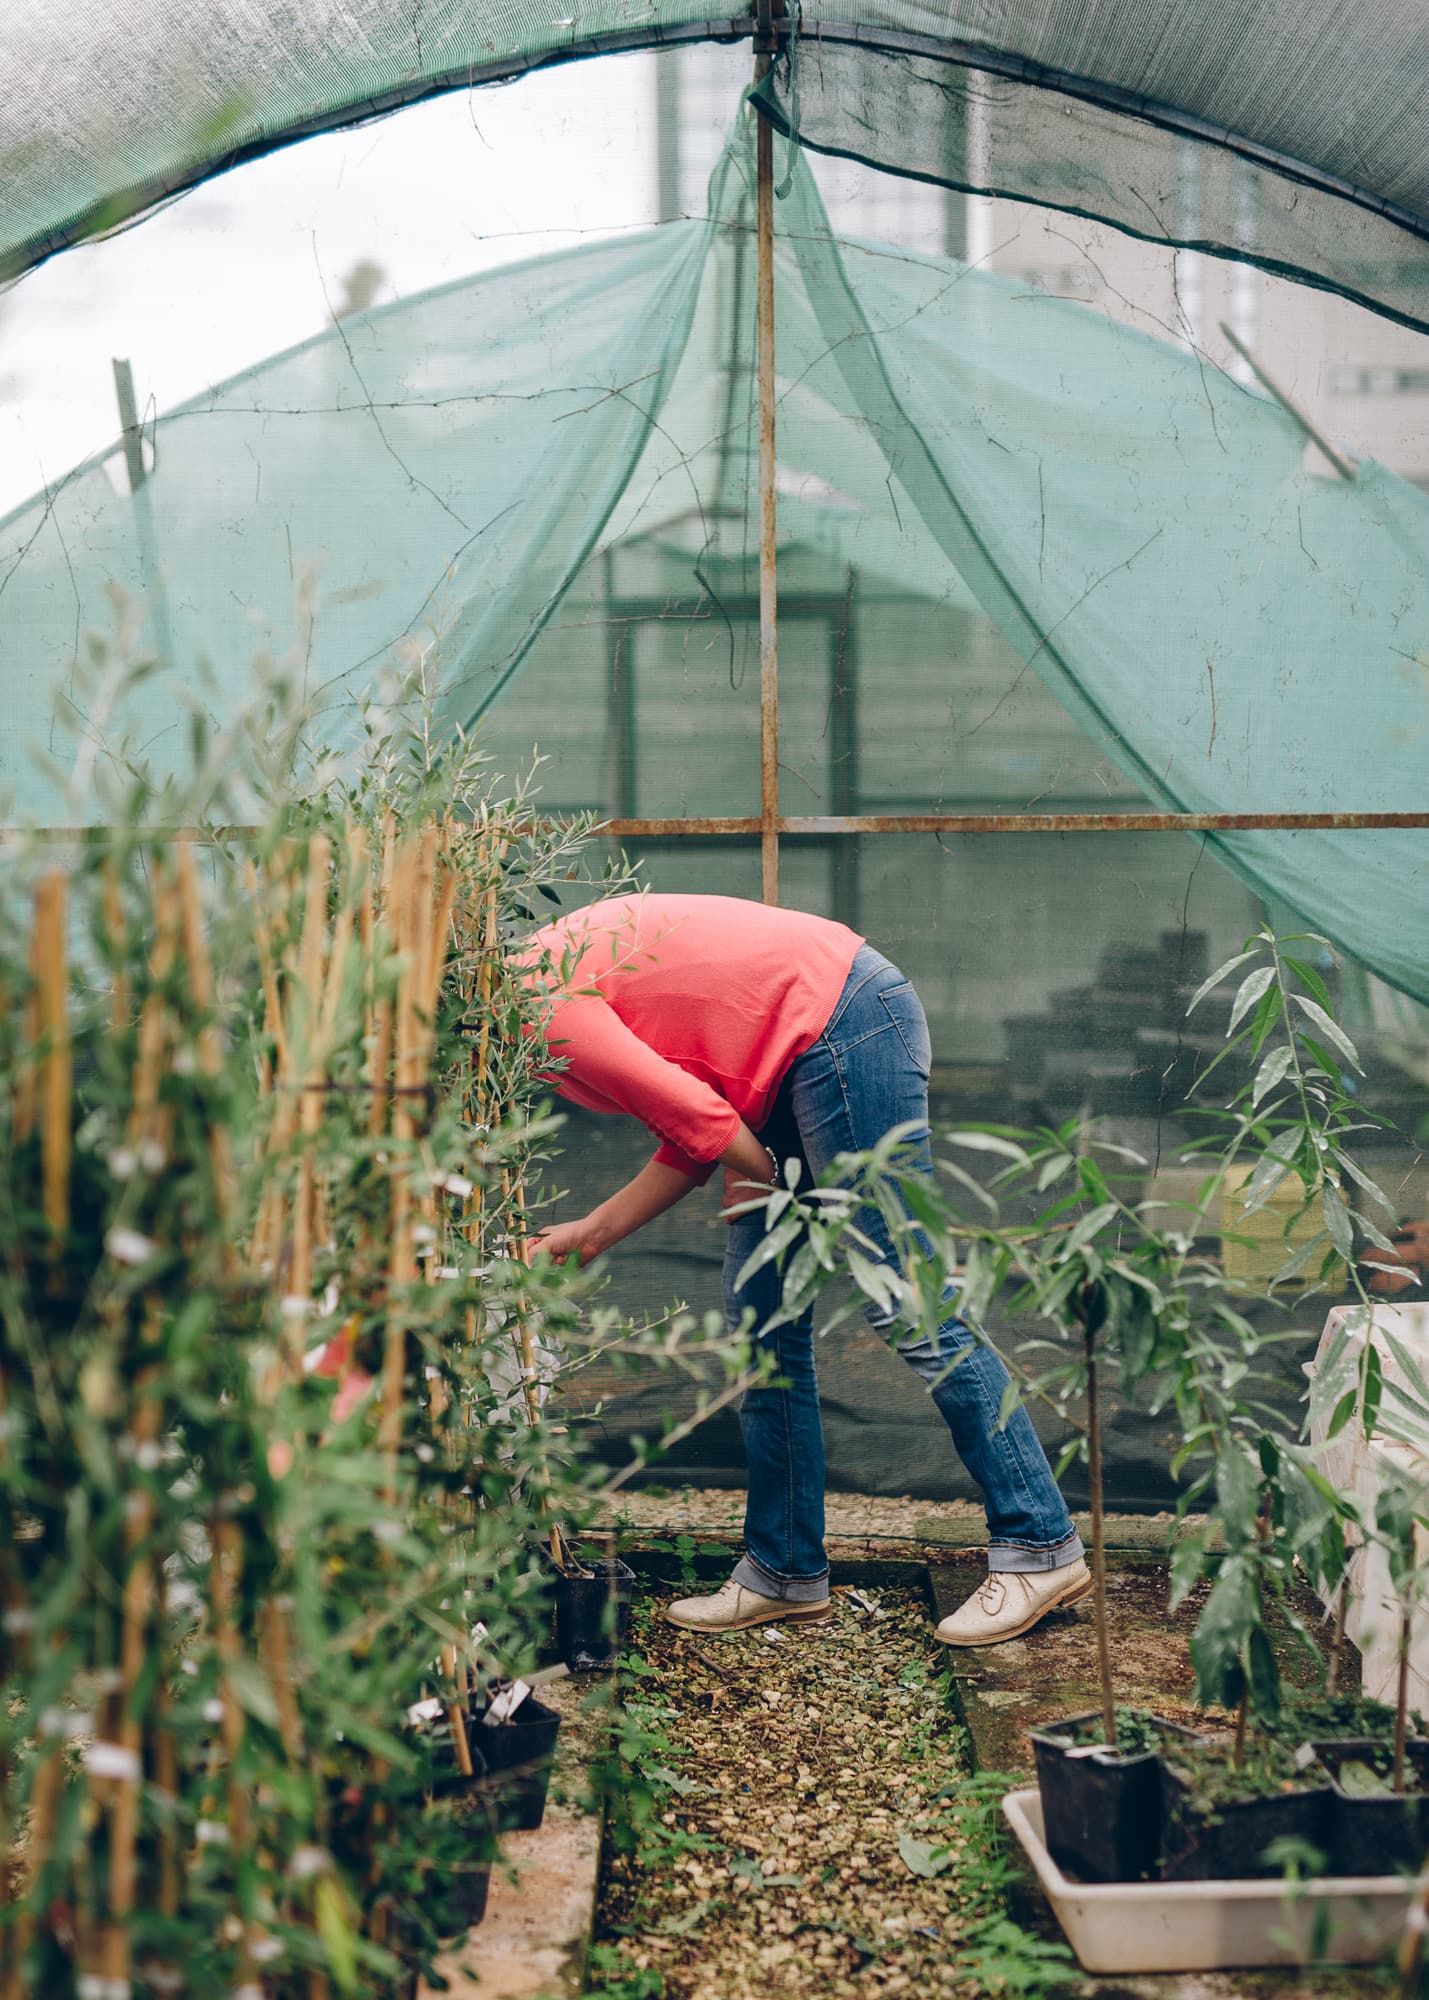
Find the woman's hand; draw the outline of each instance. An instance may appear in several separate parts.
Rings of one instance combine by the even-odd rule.
[[[602,1231],[592,1216],[588,1215],[568,1222],[553,1224],[531,1240],[528,1247],[529,1256],[544,1251],[557,1262],[564,1262],[573,1254],[578,1256],[581,1266],[588,1265],[606,1246]]]
[[[757,1182],[742,1168],[726,1165],[723,1170],[722,1197],[721,1208],[726,1220],[732,1219],[729,1212],[736,1207],[766,1197],[770,1191],[770,1163],[765,1156],[765,1177]]]

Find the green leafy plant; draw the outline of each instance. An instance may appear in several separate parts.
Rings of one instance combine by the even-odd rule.
[[[1186,1155],[1205,1169],[1195,1200],[1179,1213],[1140,1193],[1149,1164],[1078,1124],[1028,1131],[991,1125],[949,1133],[941,1187],[900,1166],[901,1130],[867,1153],[838,1160],[817,1190],[780,1189],[765,1204],[768,1230],[753,1260],[783,1263],[783,1316],[803,1310],[844,1260],[859,1292],[902,1326],[931,1333],[953,1299],[974,1329],[999,1312],[1032,1312],[1048,1331],[1014,1358],[1003,1421],[1020,1398],[1040,1399],[1076,1431],[1057,1472],[1080,1455],[1088,1465],[1103,1737],[1118,1742],[1107,1617],[1100,1415],[1107,1378],[1154,1410],[1174,1409],[1183,1438],[1170,1468],[1182,1481],[1172,1572],[1173,1607],[1212,1569],[1212,1586],[1191,1646],[1200,1698],[1238,1710],[1238,1755],[1252,1714],[1272,1724],[1281,1709],[1282,1665],[1268,1633],[1274,1620],[1316,1662],[1319,1648],[1293,1607],[1292,1584],[1303,1567],[1329,1596],[1341,1587],[1356,1510],[1335,1491],[1268,1396],[1262,1360],[1268,1343],[1299,1335],[1257,1333],[1240,1292],[1197,1243],[1236,1204],[1251,1218],[1288,1183],[1298,1191],[1282,1227],[1286,1252],[1267,1289],[1325,1283],[1337,1267],[1353,1267],[1354,1229],[1381,1251],[1391,1245],[1364,1198],[1387,1214],[1388,1201],[1354,1156],[1359,1136],[1385,1122],[1362,1109],[1343,1076],[1359,1055],[1335,1020],[1325,981],[1295,946],[1324,947],[1318,938],[1281,940],[1264,930],[1206,980],[1190,1002],[1193,1011],[1237,972],[1224,1045],[1197,1083],[1199,1098],[1224,1064],[1237,1062],[1246,1077]],[[873,1262],[858,1225],[863,1208],[876,1206],[900,1252],[897,1272]],[[1367,1345],[1357,1390],[1361,1422],[1372,1426],[1380,1405],[1378,1364]],[[1336,1414],[1342,1425],[1357,1405],[1354,1394]]]
[[[447,1802],[464,1780],[464,1714],[486,1686],[533,1667],[549,1613],[546,1537],[587,1526],[621,1480],[594,1463],[580,1421],[547,1422],[544,1394],[563,1369],[610,1348],[696,1377],[702,1410],[736,1393],[746,1374],[738,1344],[685,1318],[632,1328],[601,1307],[593,1279],[520,1254],[557,1127],[545,1104],[540,998],[509,973],[505,947],[573,875],[588,822],[543,822],[523,788],[504,793],[472,745],[437,746],[427,670],[365,709],[363,740],[344,761],[304,751],[309,719],[277,688],[222,735],[194,718],[192,786],[158,785],[117,757],[102,786],[111,823],[66,855],[38,846],[7,872],[0,901],[0,1860],[12,1889],[0,1918],[0,1983],[66,2000],[103,1982],[261,1990],[267,2000],[393,1994],[436,1959],[435,1888],[491,1858],[486,1830]]]

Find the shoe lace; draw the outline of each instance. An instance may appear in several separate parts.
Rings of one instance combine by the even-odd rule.
[[[1001,1608],[1006,1592],[1006,1587],[999,1574],[991,1571],[978,1592],[978,1600],[987,1613],[994,1614]]]

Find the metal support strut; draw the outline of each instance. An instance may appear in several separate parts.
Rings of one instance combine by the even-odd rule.
[[[757,352],[758,474],[760,517],[759,572],[760,656],[761,873],[763,902],[774,904],[779,901],[779,853],[775,417],[772,127],[755,113],[757,185]],[[762,81],[771,67],[775,45],[771,0],[756,0],[755,83]]]

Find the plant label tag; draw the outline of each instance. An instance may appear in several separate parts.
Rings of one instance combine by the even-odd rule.
[[[518,1680],[492,1698],[487,1711],[488,1719],[494,1722],[506,1722],[512,1720],[516,1712],[532,1691],[530,1684],[523,1680]]]

